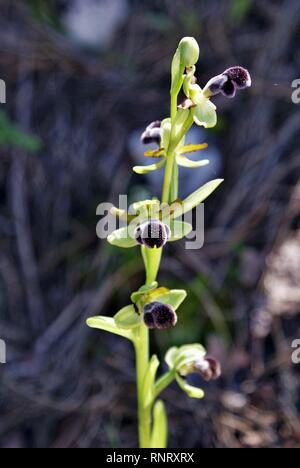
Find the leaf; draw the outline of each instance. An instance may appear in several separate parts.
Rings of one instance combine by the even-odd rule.
[[[192,194],[183,201],[182,204],[178,203],[174,204],[174,207],[172,215],[173,218],[176,218],[190,211],[204,201],[223,183],[224,179],[217,179],[207,183]]]
[[[186,222],[176,221],[172,220],[170,224],[171,233],[171,237],[169,241],[172,242],[177,241],[189,235],[193,229],[192,225]]]
[[[252,0],[232,0],[232,4],[229,12],[232,19],[239,22],[240,21],[248,14],[253,4]]]
[[[133,341],[134,337],[132,332],[130,330],[120,329],[116,324],[114,319],[110,317],[99,316],[97,317],[93,317],[88,319],[87,321],[87,325],[91,328],[98,329],[112,333],[121,336],[130,340]]]
[[[183,146],[180,150],[180,154],[186,154],[195,152],[206,149],[208,146],[207,142],[202,144],[191,144]]]
[[[167,444],[168,430],[168,425],[166,412],[164,404],[161,400],[158,400],[154,406],[153,415],[153,427],[151,439],[151,448],[156,449],[162,449],[166,448]]]
[[[131,329],[135,328],[140,325],[141,321],[141,317],[136,311],[133,305],[129,305],[120,310],[114,317],[115,322],[118,327],[120,328],[127,329]]]
[[[15,147],[19,147],[23,149],[31,152],[35,152],[39,151],[42,147],[42,141],[37,137],[30,134],[25,133],[12,121],[10,119],[4,111],[0,111],[0,145],[5,145]]]
[[[107,240],[111,245],[123,248],[130,248],[134,247],[138,244],[136,240],[133,236],[133,232],[131,235],[129,232],[128,226],[120,229],[115,231],[110,235],[108,236]]]
[[[144,408],[146,408],[151,405],[154,400],[155,396],[155,381],[158,368],[160,364],[158,359],[156,355],[154,355],[151,359],[148,366],[144,379],[143,388],[143,404]]]
[[[169,290],[171,291],[165,293],[162,295],[156,297],[155,300],[163,304],[167,304],[173,307],[175,311],[179,308],[186,298],[188,293],[184,290]]]
[[[147,151],[144,154],[145,157],[154,158],[159,158],[165,155],[165,149],[163,148],[161,148],[157,150]]]
[[[182,167],[189,168],[197,168],[206,166],[211,162],[208,160],[194,161],[182,156],[178,155],[177,154],[176,160],[178,165]]]
[[[197,387],[195,387],[187,383],[187,381],[183,378],[176,374],[176,380],[181,389],[191,398],[202,399],[204,398],[205,394],[203,390]]]
[[[203,98],[203,101],[191,110],[194,120],[194,122],[199,126],[203,126],[206,128],[212,128],[216,126],[217,122],[217,118],[216,107],[209,99]]]
[[[147,174],[155,171],[159,169],[164,166],[166,160],[163,158],[160,162],[147,166],[135,166],[133,169],[134,172],[141,175]]]

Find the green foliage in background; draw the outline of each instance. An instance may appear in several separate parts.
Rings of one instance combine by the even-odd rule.
[[[0,111],[0,145],[3,146],[13,147],[17,147],[30,152],[36,152],[40,150],[42,146],[42,142],[39,138],[29,134],[23,132],[12,122],[4,111]]]

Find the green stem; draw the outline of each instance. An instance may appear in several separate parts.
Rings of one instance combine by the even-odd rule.
[[[135,343],[136,358],[137,380],[138,402],[139,436],[139,440],[140,448],[150,448],[151,444],[151,408],[144,408],[143,401],[143,385],[144,381],[145,373],[148,367],[149,361],[149,331],[147,327],[142,323],[139,330],[139,335]]]
[[[146,408],[144,407],[143,396],[143,387],[145,375],[148,368],[150,355],[149,348],[149,329],[142,323],[137,331],[137,336],[135,342],[136,363],[137,373],[138,408],[139,430],[139,438],[140,448],[150,448],[151,446],[152,409],[151,405]],[[149,249],[145,247],[142,247],[142,255],[144,260],[146,273],[146,284],[151,285],[157,278],[161,261],[162,253],[162,249]]]
[[[139,438],[141,448],[151,448],[152,421],[152,406],[145,407],[143,403],[143,387],[145,375],[149,364],[149,331],[143,322],[136,332],[135,346],[137,374],[138,400]],[[169,147],[167,153],[167,160],[164,184],[163,189],[162,203],[168,203],[178,198],[178,167],[176,163],[176,148],[192,125],[193,121],[191,114],[189,116],[176,137],[174,139],[174,123],[177,112],[177,99],[179,90],[171,93],[171,116],[172,128]],[[146,284],[149,285],[156,281],[161,261],[162,253],[162,249],[148,249],[142,246],[142,255],[144,260],[146,272]],[[174,372],[169,372],[158,381],[156,385],[156,396],[173,381],[175,377]]]
[[[170,203],[176,200],[170,200],[170,193],[172,181],[173,172],[176,155],[176,149],[179,144],[185,135],[191,127],[193,123],[193,118],[191,114],[190,114],[182,128],[179,133],[175,140],[172,136],[173,130],[171,133],[170,143],[167,152],[167,159],[165,172],[165,176],[163,188],[162,203]]]
[[[155,399],[159,396],[162,391],[163,391],[174,381],[175,377],[175,370],[171,369],[173,370],[171,370],[163,375],[156,383],[155,386]]]

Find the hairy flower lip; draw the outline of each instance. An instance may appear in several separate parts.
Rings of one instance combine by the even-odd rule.
[[[170,305],[157,302],[153,302],[148,304],[144,306],[144,322],[147,327],[151,329],[165,330],[174,327],[177,323],[177,315],[174,309]]]
[[[192,362],[186,367],[180,370],[179,373],[184,378],[192,374],[199,374],[204,380],[208,382],[213,380],[217,380],[221,375],[221,365],[219,361],[214,358],[210,356],[206,356],[203,360],[199,360]]]
[[[135,233],[135,237],[137,242],[141,245],[151,249],[156,248],[161,248],[165,246],[171,236],[171,232],[170,227],[158,220],[150,220],[137,227]]]
[[[228,79],[232,81],[238,89],[245,89],[252,86],[252,80],[250,74],[248,70],[240,66],[235,66],[227,69],[223,74],[223,75],[228,76]]]
[[[149,144],[154,143],[160,146],[161,142],[162,133],[161,130],[161,121],[157,120],[149,124],[141,136],[141,140],[142,144],[146,145]]]
[[[235,66],[227,69],[221,74],[214,77],[208,82],[203,91],[204,96],[208,98],[215,96],[221,93],[226,97],[231,98],[235,97],[237,90],[242,90],[252,86],[252,82],[250,74],[248,70],[240,66]]]

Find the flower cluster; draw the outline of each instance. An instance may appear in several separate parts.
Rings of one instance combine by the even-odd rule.
[[[179,168],[197,169],[210,163],[207,159],[193,160],[189,159],[188,154],[207,148],[207,144],[186,144],[186,135],[194,123],[205,128],[215,127],[217,123],[217,107],[210,99],[219,94],[232,98],[236,95],[237,90],[242,90],[251,86],[251,78],[249,72],[243,67],[232,67],[211,79],[202,90],[196,79],[196,64],[200,55],[198,43],[194,38],[187,37],[181,40],[172,61],[171,74],[171,115],[163,120],[157,120],[148,125],[141,137],[142,144],[156,144],[159,149],[145,152],[145,157],[156,160],[148,166],[137,166],[132,169],[135,173],[143,175],[165,168],[165,174],[162,195],[162,202],[157,198],[139,201],[133,204],[128,211],[113,208],[112,213],[126,223],[121,227],[111,232],[107,239],[111,245],[122,248],[140,247],[146,271],[146,280],[144,285],[130,295],[131,302],[112,317],[97,316],[88,320],[88,325],[93,328],[104,330],[126,338],[132,342],[136,353],[139,412],[140,444],[142,448],[166,448],[167,438],[167,420],[164,406],[161,401],[156,401],[159,395],[172,381],[176,380],[180,388],[191,398],[203,398],[204,394],[203,390],[189,383],[189,375],[198,374],[205,381],[216,380],[221,374],[221,366],[217,360],[207,355],[206,350],[199,344],[194,344],[171,348],[167,353],[165,359],[169,370],[158,379],[156,377],[160,362],[155,354],[149,361],[149,329],[166,330],[176,326],[180,317],[177,313],[188,294],[184,289],[169,289],[158,284],[157,279],[163,251],[168,243],[182,239],[192,231],[192,225],[183,221],[184,215],[203,203],[224,181],[220,179],[210,181],[183,200],[179,197]],[[186,95],[181,105],[178,101],[181,90]]]

